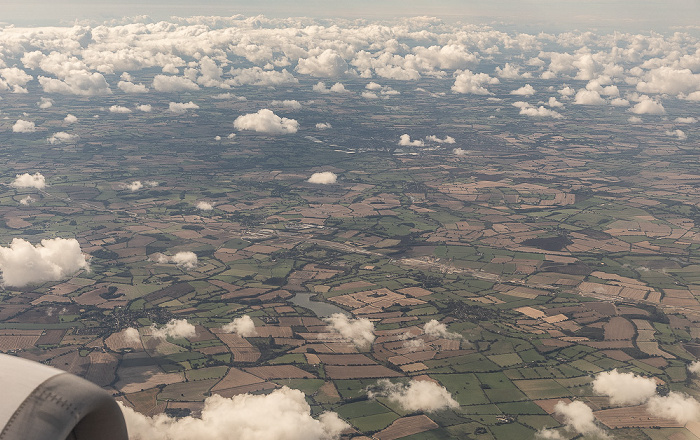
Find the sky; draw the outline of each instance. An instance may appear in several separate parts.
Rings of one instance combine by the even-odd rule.
[[[700,0],[470,0],[355,0],[346,4],[321,0],[258,0],[254,1],[230,0],[157,0],[142,1],[126,0],[121,1],[105,0],[5,0],[0,20],[5,23],[24,25],[68,24],[77,20],[103,21],[127,16],[146,15],[158,20],[176,16],[209,15],[231,16],[236,14],[251,15],[262,14],[271,17],[295,17],[302,16],[318,18],[344,17],[349,18],[388,19],[400,16],[427,15],[478,23],[501,23],[526,29],[561,30],[576,28],[635,30],[663,30],[673,26],[697,26],[700,21]]]

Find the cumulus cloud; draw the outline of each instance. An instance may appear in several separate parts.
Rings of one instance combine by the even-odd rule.
[[[196,206],[197,208],[198,209],[204,211],[209,211],[213,210],[213,206],[211,203],[204,201],[199,201]]]
[[[299,127],[298,121],[277,116],[275,113],[268,109],[262,109],[255,113],[239,116],[234,122],[234,127],[239,130],[248,130],[270,134],[289,134],[296,133]]]
[[[387,379],[380,379],[374,387],[368,391],[369,398],[383,397],[387,397],[390,401],[398,403],[403,409],[412,412],[422,411],[423,412],[433,412],[453,408],[451,409],[459,408],[459,403],[453,399],[451,395],[447,389],[431,381],[424,381],[412,380],[407,384],[398,383],[394,384]]]
[[[11,130],[15,133],[31,133],[36,131],[36,127],[34,122],[33,122],[20,119],[15,122]]]
[[[699,122],[697,121],[699,120],[693,117],[679,117],[674,120],[675,123],[687,124],[691,124]]]
[[[4,286],[22,287],[31,284],[38,284],[50,281],[57,281],[72,276],[81,269],[89,269],[88,264],[77,240],[59,238],[45,239],[35,246],[23,239],[14,238],[9,247],[0,247],[0,269]]]
[[[176,253],[170,260],[179,267],[183,268],[187,270],[197,268],[198,261],[198,257],[194,252],[188,251],[182,251]]]
[[[27,195],[19,200],[19,203],[22,205],[28,205],[35,202],[36,201],[31,195]]]
[[[638,91],[645,93],[651,93],[676,94],[694,92],[700,89],[700,74],[695,74],[689,69],[680,69],[669,66],[662,66],[651,70],[645,75],[644,80],[637,83],[636,87]]]
[[[686,140],[687,136],[685,132],[679,129],[675,129],[677,130],[669,130],[665,131],[666,135],[669,136],[673,136],[677,138],[679,140]]]
[[[347,62],[333,49],[327,49],[318,55],[307,58],[299,59],[296,71],[302,74],[318,77],[335,77],[347,74],[349,70]]]
[[[369,348],[375,339],[373,322],[366,318],[361,318],[353,319],[342,313],[336,313],[323,320],[329,323],[328,329],[339,334],[344,338],[349,340],[356,346],[361,349]]]
[[[694,374],[696,375],[700,375],[700,361],[695,361],[690,364],[689,364],[687,368],[689,372]]]
[[[412,352],[424,350],[426,346],[425,342],[421,339],[410,339],[405,341],[404,340],[403,347],[405,348]]]
[[[112,113],[125,114],[133,112],[128,108],[123,106],[115,105],[114,105],[109,108],[109,111]]]
[[[294,110],[298,110],[302,108],[302,105],[296,100],[282,100],[284,101],[275,100],[270,103],[274,106],[278,106],[291,109]]]
[[[495,71],[498,77],[505,79],[517,79],[521,77],[520,73],[519,71],[520,67],[516,65],[512,65],[509,63],[505,63],[504,68],[496,67]]]
[[[457,148],[453,149],[453,154],[455,154],[457,156],[464,156],[468,154],[467,150],[461,149],[463,148]]]
[[[45,93],[55,93],[67,95],[88,96],[92,96],[107,95],[112,93],[103,75],[97,72],[77,71],[72,71],[65,76],[63,80],[59,79],[42,76],[37,77]]]
[[[632,116],[628,118],[628,122],[638,124],[643,122],[643,120],[639,117],[636,116]]]
[[[146,112],[151,112],[152,110],[152,106],[148,104],[140,104],[142,105],[137,105],[136,107],[139,111]]]
[[[337,440],[342,432],[350,426],[339,418],[335,412],[324,412],[316,419],[311,416],[311,408],[307,402],[303,392],[283,387],[265,395],[240,394],[229,399],[215,394],[206,399],[199,418],[189,416],[182,418],[172,418],[164,414],[148,417],[120,404],[130,436],[134,440],[218,440],[224,438],[244,440]]]
[[[73,143],[78,139],[78,135],[74,135],[64,132],[56,132],[46,140],[49,144],[54,145],[64,143]]]
[[[316,129],[323,130],[329,129],[333,127],[332,126],[330,123],[318,123],[315,125]]]
[[[455,71],[455,81],[451,89],[457,93],[483,95],[488,95],[492,94],[483,86],[498,84],[501,82],[497,78],[493,78],[484,73],[474,73],[469,70]]]
[[[650,413],[661,417],[673,419],[682,424],[685,424],[691,421],[700,421],[700,402],[689,396],[683,393],[677,392],[671,392],[666,396],[654,396],[650,398],[647,404],[647,409]]]
[[[414,140],[412,141],[409,134],[404,134],[400,136],[400,139],[397,145],[404,146],[423,147],[425,144],[425,142],[419,139]]]
[[[453,332],[449,332],[446,325],[434,319],[426,323],[423,329],[425,334],[429,336],[437,338],[456,339],[462,339],[461,335]]]
[[[605,105],[605,100],[600,95],[598,91],[582,89],[577,92],[574,100],[574,104],[581,105]]]
[[[598,373],[593,382],[593,389],[597,394],[609,396],[611,404],[630,405],[635,405],[643,403],[656,394],[656,382],[652,379],[639,376],[632,373],[620,373],[615,369],[611,371]]]
[[[53,100],[49,98],[41,97],[39,102],[37,104],[39,108],[43,109],[47,109],[52,107],[53,105]]]
[[[593,410],[581,401],[574,401],[568,404],[560,400],[554,407],[555,413],[563,417],[568,428],[580,434],[595,436],[602,438],[609,438],[602,428],[596,425]]]
[[[319,82],[313,86],[312,90],[316,92],[325,94],[332,93],[345,93],[348,91],[342,83],[337,82],[328,88],[324,82]]]
[[[269,70],[264,70],[257,66],[252,68],[242,69],[232,69],[230,73],[234,78],[228,82],[236,86],[243,85],[268,86],[278,86],[298,83],[298,80],[290,73],[285,68],[281,71]],[[244,100],[246,99],[240,96],[239,100]]]
[[[535,434],[535,439],[540,440],[565,440],[565,439],[560,432],[552,429],[543,428]]]
[[[231,322],[223,326],[222,330],[227,333],[235,333],[239,336],[244,337],[252,337],[257,335],[254,322],[248,315],[241,316],[243,317],[236,318]]]
[[[307,181],[307,182],[315,184],[332,184],[337,182],[337,175],[332,172],[327,171],[325,172],[318,172],[313,174]]]
[[[376,93],[367,91],[363,91],[360,96],[366,99],[379,99],[379,97]]]
[[[560,102],[558,101],[556,97],[550,97],[548,100],[547,105],[552,108],[562,108],[565,106]]]
[[[547,108],[543,106],[535,107],[526,102],[518,101],[512,104],[512,105],[520,109],[519,114],[524,115],[531,117],[549,117],[557,119],[564,118],[561,114],[553,110]]]
[[[183,77],[163,75],[157,75],[153,78],[153,82],[152,84],[154,89],[160,92],[173,93],[177,92],[194,91],[199,89],[199,86],[190,79]]]
[[[41,173],[38,172],[32,175],[28,173],[18,174],[12,183],[10,183],[10,186],[16,188],[33,188],[42,189],[46,187],[45,178]]]
[[[128,184],[125,184],[122,186],[123,188],[133,192],[137,191],[143,188],[144,184],[140,181],[134,181]]]
[[[454,138],[450,136],[446,136],[444,139],[440,139],[440,138],[434,135],[430,135],[426,137],[426,140],[434,142],[441,143],[453,144],[456,142]]]
[[[141,340],[139,332],[136,328],[130,327],[126,329],[122,332],[122,333],[125,339],[128,343],[140,343]]]
[[[64,118],[64,122],[68,124],[71,124],[77,122],[78,118],[75,116],[71,114],[69,114]]]
[[[196,336],[196,331],[195,326],[191,324],[185,319],[171,319],[169,322],[161,327],[157,327],[154,323],[150,328],[152,337],[160,339],[172,338],[176,339],[181,338],[190,338]]]
[[[147,93],[149,90],[145,85],[141,84],[136,84],[129,81],[118,81],[117,87],[125,93],[132,94],[138,94]]]
[[[514,90],[510,92],[511,95],[528,96],[534,95],[536,93],[535,89],[529,84],[526,84],[526,85],[518,89]]]
[[[629,110],[633,113],[637,114],[641,114],[662,115],[666,113],[665,109],[661,103],[655,101],[648,97],[643,97],[636,105]]]
[[[183,114],[190,110],[195,110],[201,108],[197,105],[191,101],[187,103],[171,102],[169,104],[169,111],[176,114]]]

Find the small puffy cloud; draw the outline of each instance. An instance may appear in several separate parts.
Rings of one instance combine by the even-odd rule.
[[[622,98],[615,98],[609,103],[613,106],[615,106],[624,107],[629,106],[630,102],[626,99]]]
[[[19,200],[19,203],[22,205],[28,205],[35,202],[36,200],[30,195],[28,195]]]
[[[693,92],[682,98],[689,101],[700,101],[700,91],[697,91]]]
[[[201,108],[197,105],[191,101],[187,103],[171,102],[169,104],[169,111],[176,114],[183,114],[187,112],[187,110],[195,110]]]
[[[298,101],[294,100],[284,100],[282,101],[276,100],[271,102],[272,105],[291,109],[294,110],[298,110],[302,108],[302,106]]]
[[[196,204],[197,209],[204,211],[209,211],[213,210],[213,205],[210,203],[205,201],[201,201]]]
[[[608,435],[595,422],[595,418],[592,410],[584,403],[580,401],[574,401],[568,404],[564,403],[563,401],[559,401],[554,407],[555,413],[563,417],[568,428],[580,434],[603,438],[608,438]]]
[[[142,105],[137,105],[136,108],[137,109],[140,111],[145,112],[151,112],[152,110],[152,106],[148,104],[140,104]]]
[[[687,368],[689,372],[694,374],[696,375],[700,375],[700,361],[695,361],[690,364],[689,364]]]
[[[52,107],[53,105],[53,100],[49,98],[41,97],[39,102],[37,104],[39,108],[43,109],[47,109]]]
[[[69,114],[64,118],[64,122],[68,124],[71,124],[77,122],[78,118],[75,116],[71,114]]]
[[[400,136],[400,139],[397,145],[404,146],[422,147],[425,145],[424,141],[418,139],[412,141],[409,134],[404,134]]]
[[[529,84],[526,84],[526,85],[518,89],[514,90],[510,92],[511,95],[528,96],[534,95],[536,93],[535,89]]]
[[[323,319],[329,324],[328,329],[339,334],[344,338],[349,340],[356,346],[361,349],[369,348],[375,339],[373,322],[366,318],[361,318],[353,319],[342,313],[335,313],[329,317]]]
[[[185,319],[171,319],[168,323],[161,327],[157,327],[154,323],[151,327],[151,333],[152,337],[160,339],[172,338],[176,339],[181,338],[190,338],[196,336],[196,331],[195,326],[191,324]]]
[[[604,105],[606,101],[600,95],[598,91],[582,89],[577,92],[575,97],[574,104],[581,105]]]
[[[225,438],[245,440],[337,440],[343,431],[351,426],[339,418],[336,413],[326,412],[313,419],[311,409],[303,392],[284,387],[265,395],[242,394],[227,398],[214,394],[206,399],[200,417],[172,418],[164,414],[148,417],[139,413],[119,403],[125,418],[130,438],[134,440],[214,440]]]
[[[34,122],[33,122],[20,119],[15,122],[11,130],[15,133],[31,133],[36,131],[36,127]]]
[[[520,109],[519,115],[525,115],[531,117],[551,117],[557,119],[563,118],[563,116],[559,113],[543,106],[535,107],[526,102],[518,101],[512,104],[512,105]]]
[[[252,337],[257,335],[254,322],[247,314],[243,316],[235,319],[231,322],[223,326],[222,329],[225,333],[235,333],[239,336],[244,337]]]
[[[318,123],[315,125],[316,129],[323,130],[329,129],[333,127],[332,126],[330,123]]]
[[[491,78],[487,73],[481,73],[475,74],[469,70],[455,71],[455,81],[451,89],[453,91],[457,93],[483,95],[488,95],[492,94],[483,86],[498,84],[501,82],[496,78]]]
[[[455,154],[457,156],[465,156],[468,154],[467,150],[465,150],[461,148],[457,148],[453,149],[453,154]]]
[[[325,172],[318,172],[313,174],[307,181],[307,182],[315,184],[333,184],[337,182],[337,175],[332,172],[327,171]]]
[[[73,275],[81,269],[89,269],[88,264],[77,240],[59,238],[45,239],[35,246],[25,240],[18,238],[14,238],[9,247],[0,247],[0,268],[4,285],[19,287],[64,279]]]
[[[45,93],[55,93],[67,95],[90,96],[107,95],[112,93],[103,75],[96,72],[74,71],[66,75],[63,80],[41,76],[38,77],[39,82]]]
[[[505,63],[505,66],[502,68],[497,66],[495,70],[497,76],[504,79],[517,79],[521,77],[518,66],[509,64],[510,63]]]
[[[320,93],[326,94],[331,93],[345,93],[348,91],[342,83],[337,82],[328,88],[324,82],[319,82],[312,87],[313,91]]]
[[[140,343],[141,340],[139,332],[136,328],[130,327],[126,329],[122,332],[122,333],[127,343]]]
[[[543,428],[535,434],[535,440],[566,440],[557,430]]]
[[[440,139],[440,138],[434,135],[430,135],[426,137],[426,140],[434,142],[441,143],[453,144],[456,142],[454,138],[450,136],[446,136],[444,139]]]
[[[562,108],[564,105],[560,102],[558,101],[556,97],[550,97],[547,103],[547,105],[551,108]]]
[[[668,66],[662,66],[651,70],[645,75],[644,80],[637,83],[636,87],[638,91],[645,93],[651,93],[676,94],[693,92],[700,89],[700,74],[695,74],[689,69],[679,69]]]
[[[230,84],[237,86],[242,85],[271,86],[277,86],[298,83],[298,80],[290,73],[285,68],[281,71],[270,70],[268,71],[256,66],[248,69],[232,69],[230,73],[234,77]],[[238,97],[237,100],[245,100],[245,97]]]
[[[78,139],[78,135],[74,135],[64,132],[56,132],[46,140],[49,144],[54,145],[64,143],[73,143]]]
[[[368,90],[381,90],[382,88],[383,87],[379,84],[375,82],[370,82],[364,87]]]
[[[378,99],[379,97],[376,93],[367,91],[363,91],[360,96],[366,99]]]
[[[562,96],[567,97],[575,94],[576,93],[574,89],[568,86],[566,86],[559,90],[558,89],[558,93]]]
[[[679,129],[675,129],[677,130],[668,130],[665,132],[667,136],[673,136],[677,138],[679,140],[684,140],[688,139],[686,133]]]
[[[331,49],[327,49],[320,54],[304,59],[299,59],[296,71],[302,74],[318,77],[335,77],[347,74],[349,69],[346,61],[335,51]]]
[[[681,424],[685,424],[692,421],[700,421],[700,402],[689,396],[683,393],[677,392],[671,392],[666,396],[652,396],[647,403],[647,409],[650,414],[666,418],[674,419]]]
[[[194,91],[199,89],[199,86],[190,79],[183,77],[163,75],[156,75],[153,80],[153,88],[160,92],[174,93],[177,92]]]
[[[28,173],[18,174],[10,186],[16,188],[33,188],[42,189],[46,187],[45,178],[41,173],[38,172],[32,175]]]
[[[596,394],[609,396],[611,404],[619,405],[635,405],[643,403],[656,394],[656,380],[639,376],[632,373],[620,373],[615,369],[611,371],[598,373],[593,382],[593,389]]]
[[[459,408],[459,404],[451,395],[447,389],[431,381],[425,381],[411,380],[407,385],[400,383],[393,384],[387,379],[380,379],[375,387],[367,392],[370,398],[383,397],[387,397],[390,401],[398,403],[403,409],[412,412],[422,411],[423,412],[434,412],[446,409],[451,409]]]
[[[426,348],[426,344],[424,340],[420,339],[411,339],[404,341],[403,346],[405,348],[412,352],[425,350],[424,349]]]
[[[198,261],[198,257],[194,252],[188,251],[182,251],[177,253],[173,256],[171,260],[179,267],[183,268],[187,270],[197,267]]]
[[[117,87],[125,93],[132,94],[138,94],[147,93],[149,90],[145,85],[141,84],[136,84],[129,81],[118,81]]]
[[[125,114],[133,112],[128,108],[123,106],[115,105],[114,105],[109,108],[109,111],[112,113]]]
[[[123,185],[123,188],[133,192],[137,191],[143,188],[144,184],[140,181],[133,181],[133,182]]]
[[[699,122],[697,121],[699,120],[693,117],[679,117],[674,120],[675,123],[687,124],[691,124]]]
[[[431,337],[439,338],[454,339],[462,339],[462,336],[460,334],[448,331],[446,325],[434,319],[426,323],[423,329],[425,334]]]
[[[634,116],[632,116],[628,118],[628,122],[638,124],[643,122],[643,121],[640,117]]]
[[[268,109],[262,109],[255,113],[239,116],[234,122],[234,127],[239,130],[247,130],[270,134],[289,134],[296,133],[299,127],[298,121],[291,119],[279,117],[275,113]]]
[[[662,115],[666,113],[665,109],[661,103],[655,101],[648,97],[643,97],[636,105],[629,110],[633,113],[637,114],[641,114]]]
[[[236,134],[234,133],[230,133],[227,135],[227,139],[232,139],[236,137]]]

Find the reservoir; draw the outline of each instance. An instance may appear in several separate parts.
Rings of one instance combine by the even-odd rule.
[[[288,300],[296,305],[312,310],[318,317],[328,317],[335,313],[341,313],[347,315],[349,313],[335,305],[324,302],[314,301],[310,298],[316,294],[308,293],[298,293],[292,298]]]

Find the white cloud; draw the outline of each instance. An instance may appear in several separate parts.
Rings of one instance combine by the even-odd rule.
[[[235,333],[239,336],[244,337],[252,337],[257,335],[254,322],[248,315],[245,315],[240,317],[236,318],[231,322],[223,326],[222,329],[225,333]]]
[[[557,119],[564,118],[561,114],[555,111],[548,109],[543,106],[535,107],[526,102],[518,101],[512,104],[512,105],[520,109],[519,114],[524,115],[531,117],[551,117]]]
[[[382,88],[383,87],[379,84],[375,82],[370,82],[364,87],[368,90],[381,90]]]
[[[568,86],[566,86],[559,90],[558,89],[558,93],[562,96],[567,97],[575,94],[575,90],[572,88]]]
[[[197,255],[193,252],[189,251],[182,251],[176,253],[171,259],[177,266],[188,270],[196,268],[198,263],[198,259]]]
[[[75,116],[71,114],[69,114],[64,118],[64,122],[68,124],[71,124],[77,122],[78,118]]]
[[[18,119],[12,127],[12,131],[16,133],[31,133],[36,131],[36,127],[34,122]]]
[[[52,107],[53,105],[53,100],[49,98],[41,97],[39,102],[36,104],[42,109],[47,109]]]
[[[42,189],[46,187],[45,178],[41,173],[38,172],[32,175],[28,173],[21,174],[17,174],[15,179],[10,185],[11,187],[18,188],[33,188]]]
[[[675,123],[690,124],[697,123],[698,121],[699,120],[693,117],[679,117],[674,120]]]
[[[307,182],[315,184],[333,184],[337,182],[337,175],[331,172],[328,171],[324,172],[318,172],[313,174],[307,181]]]
[[[20,199],[19,203],[22,205],[28,205],[35,202],[36,200],[30,195],[28,195]]]
[[[454,138],[450,136],[446,136],[444,139],[440,139],[440,138],[434,135],[430,135],[426,137],[426,140],[434,142],[441,143],[453,144],[456,142]]]
[[[163,75],[156,75],[153,79],[153,88],[160,92],[165,92],[170,93],[190,91],[198,90],[199,86],[190,79],[183,77]]]
[[[630,105],[630,103],[627,99],[621,98],[615,98],[609,103],[613,106],[616,106],[625,107]]]
[[[328,89],[324,82],[319,82],[313,86],[312,90],[316,92],[325,94],[330,93],[347,93],[348,91],[342,83],[337,82]]]
[[[417,139],[412,141],[409,134],[404,134],[400,136],[400,141],[399,139],[398,145],[402,146],[406,146],[423,147],[425,144],[425,142],[421,140]]]
[[[9,247],[0,247],[0,269],[2,273],[3,285],[21,287],[30,284],[38,284],[50,281],[57,281],[71,276],[81,269],[89,269],[88,264],[77,240],[59,238],[45,239],[35,246],[25,240],[18,238],[14,238]]]
[[[264,70],[259,67],[254,67],[246,69],[232,69],[230,73],[234,78],[230,82],[233,86],[245,85],[268,86],[278,86],[298,83],[298,80],[290,73],[285,68],[281,71],[270,70],[268,71]],[[245,100],[242,96],[239,100]]]
[[[55,93],[68,95],[89,96],[107,95],[112,93],[103,75],[96,72],[74,71],[65,76],[63,80],[41,76],[38,77],[39,82],[45,93]]]
[[[183,114],[190,110],[195,110],[201,108],[197,105],[191,101],[187,103],[173,102],[169,102],[169,111],[176,114]]]
[[[597,394],[609,396],[611,404],[630,405],[637,405],[643,403],[656,394],[656,383],[654,379],[638,376],[632,373],[620,373],[615,369],[611,371],[598,373],[593,382],[593,389]]]
[[[509,64],[510,63],[505,63],[505,66],[502,68],[497,66],[495,70],[497,76],[504,79],[517,79],[521,77],[518,66]]]
[[[127,189],[133,192],[137,191],[143,188],[143,183],[140,181],[134,181],[129,184],[124,184],[122,188]]]
[[[632,116],[628,118],[628,122],[638,124],[643,122],[643,120],[639,117],[636,116]]]
[[[234,122],[234,127],[239,130],[248,130],[270,134],[289,134],[296,133],[299,127],[298,123],[295,119],[281,118],[268,109],[262,109],[255,113],[239,116]]]
[[[599,92],[591,90],[582,89],[577,92],[575,97],[574,104],[581,105],[603,105],[607,102],[600,96]]]
[[[420,411],[425,412],[433,412],[451,408],[454,409],[460,406],[458,402],[454,400],[447,389],[431,381],[425,381],[411,380],[407,385],[400,383],[393,384],[387,379],[380,379],[374,389],[368,391],[368,397],[373,398],[382,396],[386,396],[390,401],[398,403],[403,409],[412,412]]]
[[[551,108],[562,108],[565,106],[560,102],[558,101],[556,97],[550,97],[548,100],[547,105]]]
[[[294,110],[298,110],[302,108],[302,105],[296,100],[286,100],[280,101],[276,100],[271,102],[271,105],[276,106],[278,106],[288,108]]]
[[[153,323],[150,328],[152,337],[160,339],[172,338],[176,339],[181,338],[190,338],[196,336],[196,331],[195,326],[191,324],[185,319],[171,319],[168,323],[161,327],[158,327]]]
[[[455,92],[467,94],[488,95],[492,94],[483,86],[488,85],[499,84],[500,82],[497,78],[493,78],[484,73],[474,73],[469,70],[455,71],[455,81],[451,89]]]
[[[526,84],[526,85],[518,89],[514,90],[510,92],[511,95],[528,96],[534,95],[536,93],[535,89],[529,84]]]
[[[679,140],[686,140],[687,136],[685,132],[679,129],[675,129],[677,130],[669,130],[665,131],[666,135],[669,136],[673,136],[677,138]]]
[[[342,432],[350,426],[339,418],[335,412],[324,412],[316,419],[311,416],[311,408],[307,402],[303,392],[283,387],[268,394],[259,395],[245,394],[237,395],[229,399],[215,394],[206,399],[200,417],[172,418],[163,414],[147,417],[119,403],[124,414],[130,437],[134,440],[219,440],[225,438],[244,440],[337,440]]]
[[[690,364],[689,364],[687,368],[689,372],[694,374],[696,375],[700,375],[700,361],[695,361]]]
[[[329,323],[328,329],[340,334],[340,335],[346,339],[350,340],[354,345],[361,349],[369,348],[374,341],[375,337],[374,332],[374,325],[369,319],[363,318],[353,319],[341,313],[336,313],[328,317],[323,319]]]
[[[109,112],[114,113],[123,114],[132,113],[132,111],[128,108],[123,106],[115,105],[114,105],[109,108]]]
[[[453,154],[455,154],[457,156],[466,156],[468,153],[468,151],[461,148],[456,148],[454,149],[453,150]]]
[[[668,66],[662,66],[651,70],[645,75],[644,80],[639,82],[636,86],[637,90],[644,93],[656,93],[671,94],[690,93],[700,90],[700,74],[695,74],[689,69],[679,69]]]
[[[595,418],[592,410],[584,403],[580,401],[574,401],[568,404],[564,403],[563,401],[559,401],[554,407],[555,413],[563,417],[568,428],[573,430],[579,434],[595,436],[602,438],[608,438],[607,434],[595,422]]]
[[[48,138],[47,137],[47,142],[52,145],[63,143],[73,143],[78,139],[78,135],[74,135],[64,132],[57,132]]]
[[[332,125],[329,123],[317,123],[315,126],[316,128],[320,130],[324,130],[332,128]]]
[[[127,343],[140,343],[141,341],[140,335],[138,330],[136,328],[130,327],[128,328],[127,328],[122,332],[125,339]]]
[[[689,396],[679,392],[672,392],[665,396],[655,396],[650,398],[647,404],[647,409],[650,414],[666,418],[674,419],[681,424],[685,424],[691,421],[700,421],[700,402]]]
[[[213,210],[213,206],[211,203],[204,201],[199,201],[196,205],[197,209],[204,211],[209,211]]]
[[[697,92],[693,92],[682,98],[689,101],[700,101],[700,91],[695,91]]]
[[[347,74],[349,70],[347,62],[335,51],[331,49],[327,49],[320,54],[304,59],[299,59],[296,71],[302,74],[318,77],[335,77]]]
[[[544,428],[536,432],[535,437],[536,440],[565,440],[565,438],[556,430]]]
[[[117,87],[125,93],[132,94],[138,94],[147,93],[149,90],[145,85],[141,84],[136,84],[129,81],[118,81]]]
[[[665,109],[662,104],[647,97],[645,97],[633,107],[629,111],[636,114],[641,114],[662,115],[666,113]]]
[[[454,339],[462,339],[461,335],[453,332],[449,332],[445,324],[433,319],[426,323],[423,329],[425,334],[431,337],[439,338]]]
[[[366,99],[378,99],[379,97],[376,93],[367,91],[363,91],[360,96]]]
[[[152,110],[152,106],[149,104],[140,104],[142,105],[137,105],[136,108],[137,109],[140,111],[145,112],[151,112]]]
[[[404,340],[403,347],[405,348],[411,351],[411,352],[420,351],[424,350],[426,347],[425,341],[421,339],[410,339],[405,341]]]

